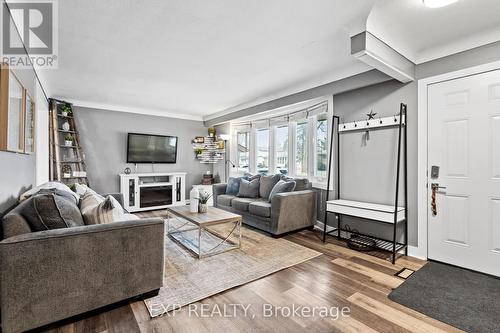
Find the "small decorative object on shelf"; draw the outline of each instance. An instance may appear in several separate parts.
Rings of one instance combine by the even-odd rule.
[[[67,117],[72,115],[72,111],[71,107],[67,104],[60,106],[61,114],[62,116]]]
[[[203,149],[201,148],[195,148],[195,152],[197,159],[199,156],[200,158],[203,153]]]
[[[193,143],[204,143],[204,137],[200,136],[198,136],[194,138]]]
[[[128,167],[127,166],[124,170],[124,173],[128,175],[131,173],[131,169]]]
[[[207,213],[208,209],[208,202],[209,200],[212,196],[213,195],[209,193],[204,191],[199,191],[198,202],[199,200],[198,211],[200,213]]]
[[[208,127],[208,133],[209,137],[215,138],[216,134],[216,131],[214,127],[210,127],[209,129]]]
[[[80,178],[85,178],[87,175],[85,171],[73,171],[73,177]]]
[[[69,147],[73,146],[74,138],[69,134],[68,133],[65,137],[65,146]]]
[[[72,176],[72,170],[70,165],[66,164],[62,166],[61,170],[63,175],[62,174],[62,178],[71,178]]]
[[[214,182],[213,174],[209,171],[207,171],[204,175],[203,173],[202,181],[202,185],[212,185]]]
[[[65,131],[70,131],[70,125],[68,121],[65,121],[61,126],[62,130]]]

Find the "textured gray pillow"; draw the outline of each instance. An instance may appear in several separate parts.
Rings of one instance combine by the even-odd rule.
[[[82,216],[79,209],[74,203],[67,199],[56,195],[47,193],[45,194],[38,194],[27,199],[19,213],[29,222],[32,232],[41,231],[61,228],[65,228],[84,225]]]
[[[279,180],[273,188],[269,196],[269,203],[276,194],[281,193],[291,192],[295,189],[296,183],[295,181],[289,181]]]
[[[259,195],[259,187],[260,183],[259,179],[256,179],[249,181],[242,179],[241,178],[239,191],[237,196],[239,197],[250,198],[257,198]]]
[[[263,199],[268,199],[272,189],[273,189],[276,184],[280,179],[281,175],[280,174],[276,174],[274,175],[264,175],[260,177],[260,182],[259,193],[260,197],[265,198]]]
[[[288,182],[289,181],[295,181],[296,185],[294,191],[297,191],[308,190],[312,188],[312,184],[310,182],[307,178],[296,178],[288,177],[283,175],[282,174],[281,179]]]

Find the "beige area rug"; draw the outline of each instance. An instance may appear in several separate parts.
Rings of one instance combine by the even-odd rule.
[[[316,257],[322,254],[321,253],[283,239],[275,239],[250,229],[242,227],[242,244],[241,248],[198,260],[187,250],[166,236],[165,253],[165,268],[164,285],[161,289],[158,296],[144,300],[151,317],[157,317],[167,312],[190,304],[224,291],[250,282]],[[221,234],[233,228],[229,225],[212,228]],[[235,242],[236,237],[229,238]]]

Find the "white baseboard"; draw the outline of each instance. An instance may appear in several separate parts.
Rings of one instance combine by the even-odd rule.
[[[427,257],[425,253],[418,248],[420,247],[414,246],[408,246],[408,256],[423,260],[427,260]]]

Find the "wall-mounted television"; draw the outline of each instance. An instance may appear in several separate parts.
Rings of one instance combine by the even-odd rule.
[[[175,136],[168,136],[132,133],[128,133],[127,148],[127,163],[176,163],[178,138]]]

